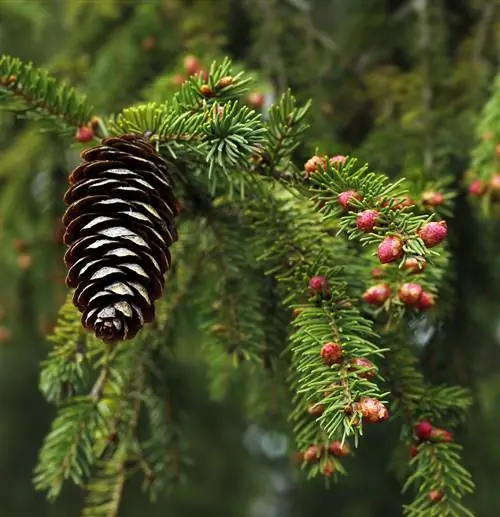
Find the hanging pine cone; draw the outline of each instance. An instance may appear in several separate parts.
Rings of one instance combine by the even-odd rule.
[[[65,227],[64,242],[69,248],[64,257],[69,270],[66,279],[67,286],[75,289],[73,301],[82,314],[82,324],[107,344],[133,338],[144,324],[154,321],[154,301],[161,296],[164,285],[164,274],[170,266],[169,246],[178,239],[173,220],[177,212],[170,175],[165,162],[142,135],[127,134],[103,139],[101,145],[84,151],[81,155],[83,162],[74,169],[69,178],[70,186],[65,195],[65,203],[69,205],[63,218]]]

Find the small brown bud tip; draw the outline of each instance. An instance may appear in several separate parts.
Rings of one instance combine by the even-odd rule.
[[[412,458],[417,456],[419,451],[417,446],[415,444],[411,444],[409,448],[409,453]]]
[[[328,448],[328,452],[336,456],[343,457],[348,456],[350,453],[350,449],[348,444],[346,443],[342,444],[342,442],[338,440],[331,442]]]
[[[391,289],[389,285],[385,283],[380,283],[382,284],[377,284],[370,287],[365,291],[362,297],[365,302],[373,305],[380,306],[384,304],[387,300],[391,293]]]
[[[316,404],[309,407],[307,410],[309,414],[310,415],[314,417],[318,417],[322,415],[325,409],[324,405],[320,404]]]
[[[433,426],[431,422],[427,420],[422,420],[422,421],[418,423],[415,427],[415,434],[419,440],[424,441],[426,441],[430,439],[432,434],[433,428]]]
[[[442,193],[435,191],[427,191],[423,192],[421,197],[423,204],[432,207],[440,206],[444,204],[445,200],[444,196]]]
[[[8,342],[11,338],[11,333],[9,329],[5,327],[1,326],[0,327],[0,344],[2,344]]]
[[[436,304],[434,296],[430,293],[423,291],[416,305],[416,307],[420,310],[425,310],[430,309]]]
[[[423,290],[422,286],[418,284],[414,283],[405,283],[401,285],[398,294],[399,298],[404,304],[409,305],[416,305],[421,297]]]
[[[404,263],[403,267],[408,273],[415,274],[420,273],[424,271],[427,265],[427,260],[423,257],[409,257]]]
[[[18,256],[18,265],[20,269],[25,271],[31,268],[33,263],[33,260],[31,255],[27,253],[24,253]]]
[[[18,79],[16,75],[10,75],[6,78],[5,83],[8,85],[12,85],[17,82],[17,78]]]
[[[14,239],[12,245],[13,243],[13,247],[16,252],[21,253],[25,252],[27,248],[26,243],[23,239]]]
[[[175,86],[180,86],[185,82],[186,78],[184,75],[180,74],[177,74],[173,76],[172,80],[172,84]]]
[[[99,131],[102,123],[102,119],[101,118],[97,116],[93,116],[90,121],[89,126],[92,130],[95,133]]]
[[[329,284],[327,279],[323,276],[317,275],[319,276],[313,276],[309,281],[309,290],[312,295],[318,295],[329,296],[330,290]]]
[[[349,190],[340,193],[337,197],[338,202],[344,210],[346,210],[353,207],[354,203],[352,202],[355,200],[362,200],[363,198],[361,194],[353,190]]]
[[[219,88],[224,88],[232,84],[234,80],[235,79],[231,76],[225,76],[221,78],[218,84]]]
[[[493,133],[490,131],[484,132],[482,136],[483,140],[488,141],[492,140],[493,136]]]
[[[315,445],[311,445],[304,453],[303,456],[303,460],[308,463],[313,463],[317,461],[318,461],[321,451],[319,447]]]
[[[259,91],[254,91],[249,94],[248,99],[248,103],[250,107],[256,110],[262,109],[263,108],[265,99],[263,94]]]
[[[295,318],[296,318],[302,313],[303,309],[299,308],[294,308],[292,313],[292,317]]]
[[[208,97],[212,97],[214,96],[214,92],[213,91],[208,84],[202,84],[200,88],[200,92],[203,96]]]
[[[381,423],[389,418],[389,413],[385,405],[376,399],[370,398],[364,398],[359,401],[358,406],[359,410],[363,416],[364,420],[370,423]]]
[[[328,459],[323,465],[321,468],[322,475],[326,477],[330,477],[334,475],[335,469],[335,462],[330,459]]]
[[[185,57],[184,62],[184,67],[185,71],[188,75],[192,75],[196,74],[201,71],[201,65],[197,57],[193,55],[189,55]]]
[[[351,361],[350,365],[353,370],[358,370],[357,375],[358,377],[368,379],[375,377],[376,373],[376,368],[374,364],[370,360],[363,358],[356,358]]]
[[[329,160],[330,165],[336,169],[339,169],[341,165],[345,164],[347,160],[347,157],[343,155],[338,155],[331,157]]]
[[[453,441],[453,436],[451,432],[447,430],[434,427],[431,432],[430,436],[430,440],[434,441],[435,442],[448,443],[452,441]]]
[[[93,139],[94,135],[93,129],[87,126],[85,126],[77,129],[75,137],[76,141],[80,143],[85,143],[90,141]]]
[[[329,366],[340,363],[342,359],[343,354],[343,350],[341,345],[337,343],[329,342],[323,345],[320,352],[321,359],[322,359],[325,365]]]
[[[378,279],[384,276],[385,275],[385,271],[381,268],[376,267],[378,268],[373,268],[371,271],[371,275],[373,279]]]
[[[326,169],[326,160],[324,157],[320,157],[315,155],[308,160],[304,165],[304,169],[306,173],[306,177],[309,177],[313,173],[317,172],[321,169]]]
[[[444,497],[444,492],[441,490],[433,490],[428,493],[428,498],[430,502],[435,503],[440,502]]]
[[[374,228],[378,221],[379,211],[370,209],[359,213],[356,219],[356,225],[358,229],[362,231],[367,233],[372,232]]]
[[[468,192],[471,196],[477,197],[481,197],[486,193],[487,187],[481,180],[475,180],[469,185]]]
[[[142,46],[143,50],[148,51],[149,51],[153,50],[156,46],[157,41],[155,37],[151,35],[149,35],[142,40]]]
[[[378,247],[378,255],[380,262],[384,264],[393,262],[401,259],[404,253],[403,247],[404,245],[402,238],[396,235],[385,237]]]
[[[440,221],[438,222],[430,222],[425,224],[419,229],[418,234],[428,249],[436,246],[442,242],[446,238],[448,231],[446,221]]]
[[[496,174],[491,177],[491,178],[489,182],[489,188],[494,194],[498,194],[500,191],[500,174]]]

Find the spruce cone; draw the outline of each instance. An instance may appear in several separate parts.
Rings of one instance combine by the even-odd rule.
[[[107,344],[133,338],[144,324],[154,321],[154,301],[161,296],[164,285],[164,274],[170,266],[169,246],[178,239],[173,220],[177,212],[170,175],[165,162],[146,139],[139,135],[127,134],[103,139],[101,145],[84,151],[81,156],[84,161],[74,169],[69,178],[70,186],[64,198],[68,207],[62,220],[65,227],[64,242],[69,247],[64,258],[69,269],[66,279],[67,286],[75,289],[73,301],[82,314],[82,324]]]

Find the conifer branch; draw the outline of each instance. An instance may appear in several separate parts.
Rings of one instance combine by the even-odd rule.
[[[0,104],[19,113],[28,115],[37,120],[54,123],[59,130],[81,127],[88,123],[91,117],[91,108],[85,96],[78,95],[74,89],[52,77],[43,69],[35,68],[31,63],[25,64],[20,60],[3,54],[0,58]]]

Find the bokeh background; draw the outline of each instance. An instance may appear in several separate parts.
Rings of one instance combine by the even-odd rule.
[[[203,67],[226,54],[256,75],[255,87],[248,101],[262,111],[277,93],[291,87],[299,100],[314,99],[310,129],[297,158],[304,161],[318,146],[331,154],[352,154],[391,175],[415,178],[416,189],[424,168],[462,192],[482,107],[491,94],[500,56],[500,1],[492,0],[146,0],[139,2],[122,0],[0,0],[0,51],[43,66],[88,94],[97,114],[104,116],[136,102],[166,98],[187,74],[186,57],[196,58]],[[28,120],[0,112],[0,517],[68,517],[80,515],[81,492],[68,486],[60,500],[50,506],[31,486],[32,469],[54,413],[38,392],[39,363],[47,356],[46,340],[65,295],[60,219],[67,174],[78,161],[79,146],[73,135],[62,137],[45,132]],[[402,498],[397,472],[386,465],[399,444],[396,429],[372,430],[355,457],[348,460],[349,476],[327,491],[323,481],[307,482],[291,460],[293,446],[285,421],[267,422],[265,426],[246,421],[237,388],[225,402],[210,400],[202,368],[195,359],[185,364],[188,380],[182,398],[190,412],[189,426],[183,430],[190,445],[189,481],[152,506],[132,483],[126,494],[121,516],[176,517],[387,517],[401,515]],[[458,382],[472,389],[476,400],[466,427],[458,435],[465,448],[465,460],[477,483],[477,492],[469,503],[478,517],[500,516],[500,443],[497,437],[500,423],[499,226],[494,220],[479,220],[464,194],[458,195],[453,219],[453,282],[448,287],[453,306],[449,316],[428,342],[423,363],[429,380]]]

